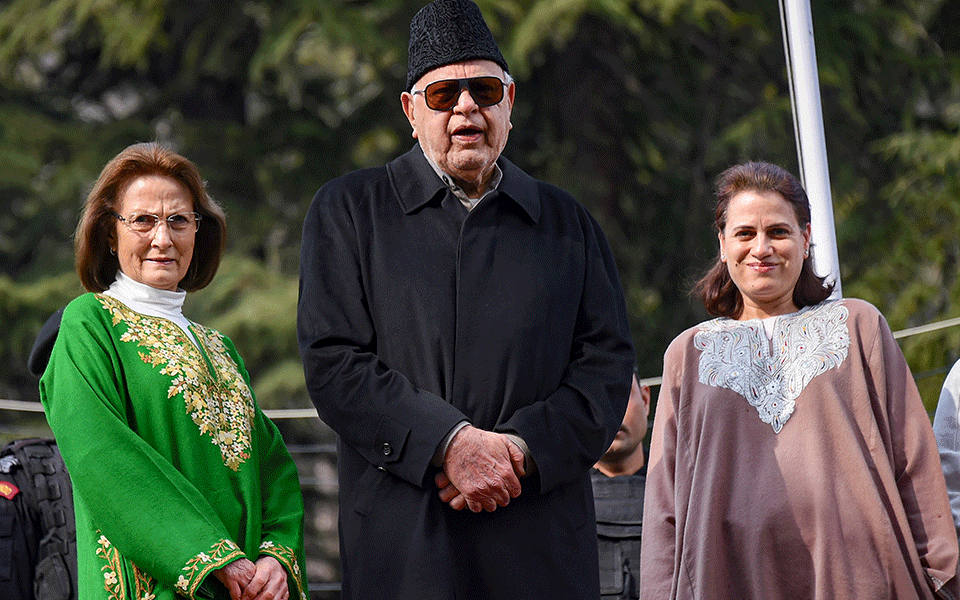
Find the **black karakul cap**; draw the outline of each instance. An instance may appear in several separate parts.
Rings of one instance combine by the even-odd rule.
[[[408,51],[408,68],[406,88],[409,92],[417,80],[430,70],[454,63],[469,60],[491,60],[508,72],[508,66],[496,43],[477,5],[470,0],[435,0],[421,9],[411,21]]]

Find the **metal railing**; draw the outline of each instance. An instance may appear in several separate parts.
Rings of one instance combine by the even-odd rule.
[[[960,316],[933,323],[901,330],[893,332],[894,338],[899,339],[949,328],[960,325]],[[278,409],[268,409],[263,411],[271,420],[282,419],[318,418],[316,411],[313,407],[308,408]],[[0,399],[0,410],[8,410],[26,412],[37,412],[42,413],[43,409],[39,402],[22,401],[7,399]],[[914,374],[914,378],[918,380],[942,374],[948,371],[952,365],[946,365],[935,369]],[[652,387],[659,386],[662,382],[662,376],[641,378],[640,383]]]

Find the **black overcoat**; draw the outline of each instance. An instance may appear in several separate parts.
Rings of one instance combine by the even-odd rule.
[[[614,437],[625,409],[634,359],[622,292],[612,254],[597,222],[567,192],[533,179],[503,157],[497,161],[504,174],[497,193],[468,212],[430,167],[419,146],[383,167],[356,171],[331,181],[316,193],[304,223],[297,333],[309,392],[321,418],[339,435],[340,539],[344,599],[597,599],[598,595],[597,543],[589,469]],[[431,460],[440,441],[463,418],[481,429],[518,434],[527,444],[538,471],[524,480],[521,496],[492,513],[456,512],[439,500]]]

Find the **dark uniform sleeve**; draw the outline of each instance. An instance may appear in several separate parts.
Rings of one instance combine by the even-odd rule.
[[[298,339],[309,394],[321,418],[349,445],[371,463],[415,485],[424,486],[434,453],[444,437],[466,415],[438,396],[417,388],[406,377],[382,363],[376,352],[376,333],[365,296],[360,258],[362,241],[349,210],[349,193],[338,179],[322,187],[314,198],[305,220],[302,239],[300,289],[298,308]]]

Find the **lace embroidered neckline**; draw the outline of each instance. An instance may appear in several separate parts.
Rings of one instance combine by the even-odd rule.
[[[849,312],[843,300],[824,302],[778,318],[775,324],[772,340],[768,341],[761,320],[737,321],[725,318],[715,319],[701,324],[694,338],[694,346],[701,351],[699,362],[699,381],[707,385],[729,389],[741,395],[758,411],[761,421],[771,425],[775,433],[779,433],[795,409],[796,399],[813,378],[832,368],[839,367],[847,357],[850,339],[847,323]]]

